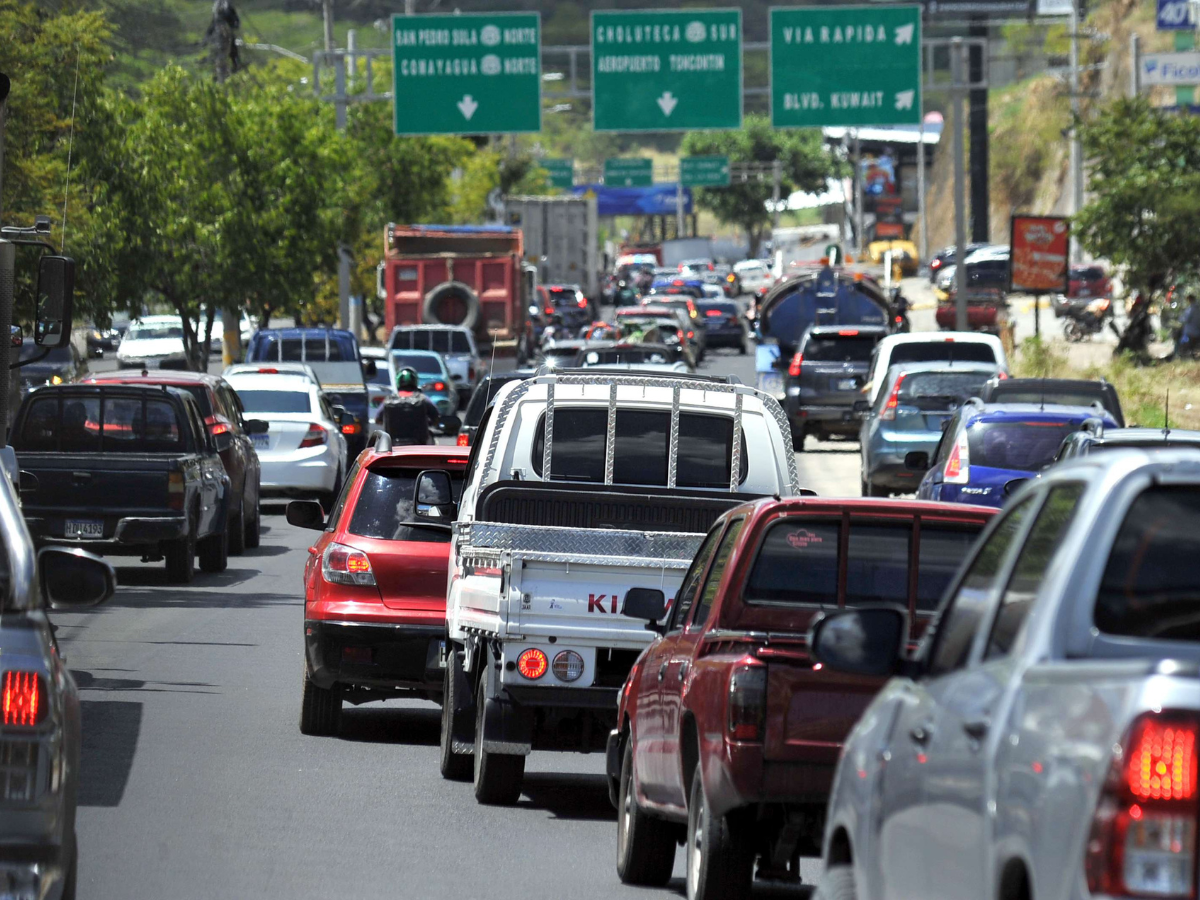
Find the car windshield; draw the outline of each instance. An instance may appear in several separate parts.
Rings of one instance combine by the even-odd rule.
[[[614,348],[610,349],[585,351],[582,355],[582,362],[584,366],[599,366],[615,364],[667,364],[671,362],[666,353],[660,350],[641,348]]]
[[[435,357],[417,354],[393,353],[392,357],[396,370],[409,367],[421,374],[442,376],[443,372],[439,360]]]
[[[715,318],[721,315],[737,316],[738,310],[736,304],[728,302],[719,302],[717,303],[710,302],[697,304],[702,314],[709,318]]]
[[[379,467],[368,470],[352,514],[348,530],[353,534],[378,540],[449,543],[451,536],[448,530],[444,531],[408,525],[413,521],[413,504],[416,479],[422,470],[435,467],[428,466],[420,468]],[[463,472],[449,472],[455,501],[461,496],[463,484]]]
[[[47,353],[45,357],[38,361],[47,364],[69,364],[72,360],[70,347],[51,348],[47,352],[45,348],[40,347],[31,341],[26,341],[20,346],[19,360],[24,362]]]
[[[465,332],[451,329],[415,329],[406,331],[399,331],[392,338],[390,346],[394,350],[421,350],[442,353],[471,354],[470,340]]]
[[[512,381],[523,380],[525,376],[499,376],[488,378],[473,392],[464,417],[464,425],[468,427],[478,427],[488,406],[502,387]]]
[[[274,413],[309,413],[313,411],[311,396],[309,392],[282,390],[245,389],[235,388],[236,392],[241,400],[246,413],[251,414]]]
[[[855,362],[864,363],[869,361],[878,337],[856,336],[810,336],[802,351],[805,362]]]
[[[985,372],[908,372],[901,383],[898,398],[902,403],[906,402],[919,403],[923,400],[952,400],[960,405],[971,397],[979,394],[991,373]]]
[[[1200,571],[1193,562],[1200,553],[1200,486],[1157,486],[1145,490],[1129,508],[1112,548],[1098,593],[1094,615],[1095,626],[1106,635],[1200,642]]]
[[[1078,424],[1070,422],[1028,420],[979,423],[968,429],[969,465],[1031,472],[1038,471],[1051,463],[1065,436],[1078,429]]]
[[[937,340],[929,342],[911,342],[897,344],[892,350],[889,360],[889,366],[903,363],[952,361],[994,363],[999,362],[991,346],[985,343],[972,341]]]
[[[127,340],[178,339],[182,340],[183,336],[182,324],[135,324],[128,329]]]

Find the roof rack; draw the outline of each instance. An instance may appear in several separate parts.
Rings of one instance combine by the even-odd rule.
[[[1105,425],[1103,420],[1098,417],[1089,417],[1081,423],[1080,430],[1089,434],[1099,439],[1104,437]]]
[[[742,381],[735,375],[694,374],[681,372],[648,372],[643,375],[623,369],[609,369],[602,365],[587,367],[553,368],[542,365],[535,372],[535,376],[559,376],[563,375],[580,376],[600,376],[645,377],[659,379],[671,379],[729,385],[743,385]],[[634,344],[630,347],[650,346]],[[606,346],[599,349],[613,349]]]

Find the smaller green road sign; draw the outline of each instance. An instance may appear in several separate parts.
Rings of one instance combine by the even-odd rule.
[[[921,6],[879,4],[868,6],[836,6],[775,8],[770,11],[771,116],[774,127],[809,127],[919,124],[921,119]]]
[[[639,187],[651,186],[653,182],[652,160],[645,158],[611,158],[604,161],[604,183],[608,186]]]
[[[693,157],[681,157],[680,162],[680,180],[685,186],[696,187],[724,187],[731,183],[729,159],[724,156],[697,156]]]
[[[591,43],[593,90],[593,126],[595,131],[650,132],[740,128],[742,120],[742,59],[741,10],[690,9],[678,10],[593,11],[591,22]]]
[[[541,125],[540,17],[535,13],[483,13],[479,14],[392,16],[395,132],[402,135],[539,132]]]
[[[537,164],[548,173],[551,185],[556,188],[569,189],[574,186],[574,159],[563,159],[543,158]]]

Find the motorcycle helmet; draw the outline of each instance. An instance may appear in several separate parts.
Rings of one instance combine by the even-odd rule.
[[[416,391],[419,386],[419,380],[417,371],[410,367],[405,367],[398,372],[396,378],[396,389],[399,391]]]

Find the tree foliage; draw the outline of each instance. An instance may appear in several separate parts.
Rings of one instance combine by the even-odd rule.
[[[1089,201],[1072,220],[1083,247],[1096,256],[1103,257],[1125,270],[1125,282],[1135,289],[1152,293],[1195,273],[1200,260],[1200,118],[1170,113],[1151,107],[1146,99],[1119,99],[1095,118],[1081,124],[1080,132],[1087,168]]]
[[[753,114],[745,117],[743,128],[735,131],[715,132],[690,132],[683,138],[680,153],[687,156],[726,155],[732,163],[770,163],[778,158],[782,163],[781,200],[796,190],[816,193],[825,190],[828,179],[839,172],[839,164],[824,144],[820,130],[776,130],[767,117]],[[772,199],[773,183],[769,176],[762,180],[736,181],[726,188],[703,188],[695,193],[695,204],[714,213],[721,222],[735,225],[745,230],[749,238],[751,256],[756,255],[765,228],[772,219],[766,203]]]

